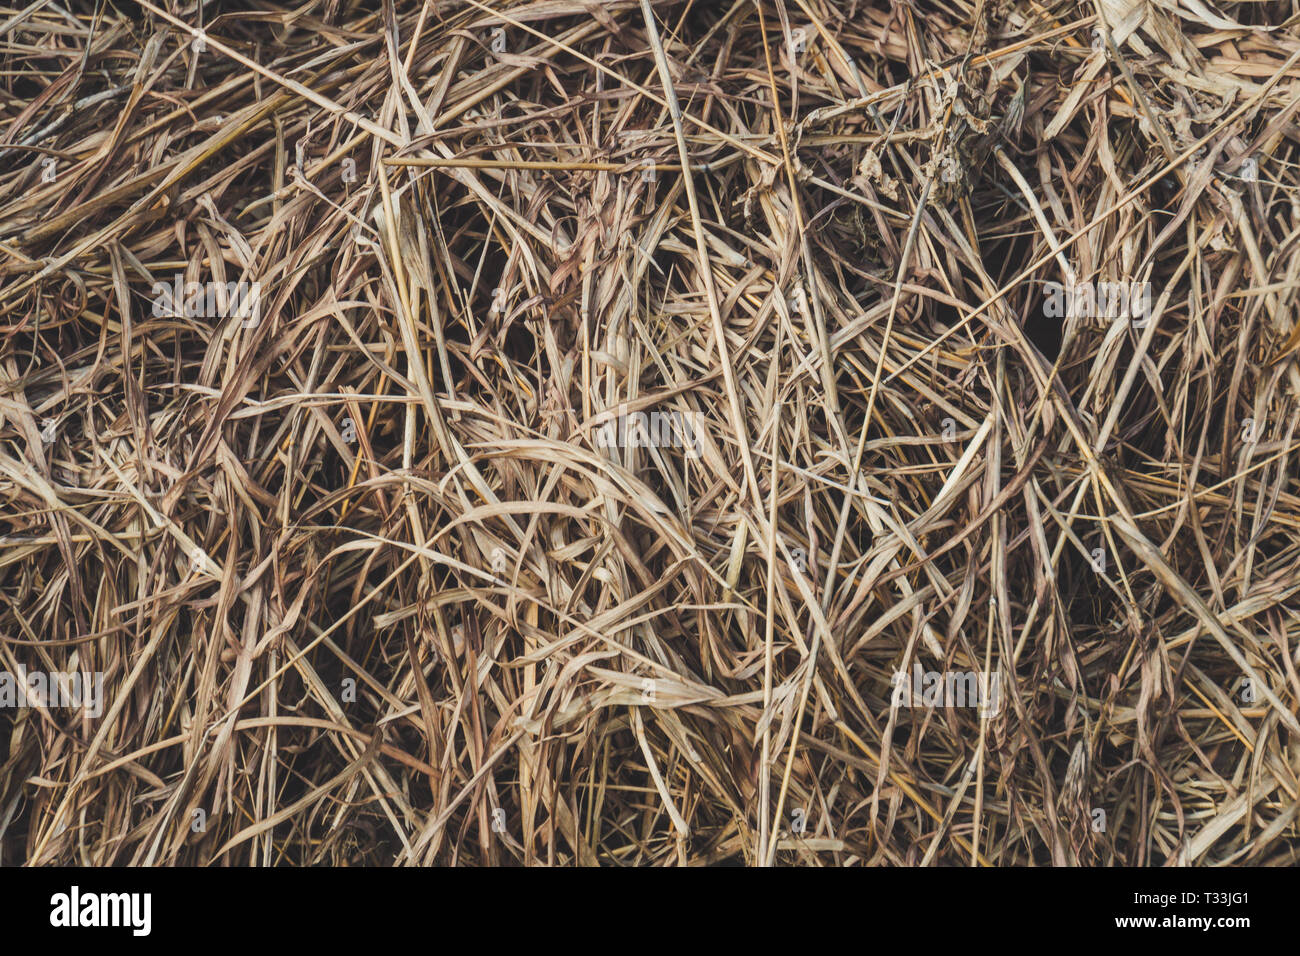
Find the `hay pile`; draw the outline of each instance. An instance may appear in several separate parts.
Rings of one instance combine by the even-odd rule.
[[[1285,3],[860,3],[855,0],[384,2],[118,4],[11,4],[0,12],[0,671],[102,673],[103,713],[59,706],[0,709],[0,863],[129,864],[1295,864],[1300,763],[1300,512],[1296,479],[1300,256],[1300,28]],[[926,699],[934,675],[984,678],[994,706]]]

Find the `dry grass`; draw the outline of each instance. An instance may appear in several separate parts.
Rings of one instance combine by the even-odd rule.
[[[1300,764],[1300,516],[1296,294],[1300,281],[1300,23],[1291,3],[967,2],[529,0],[181,4],[21,1],[0,8],[0,670],[103,672],[104,714],[53,707],[0,710],[0,862],[163,865],[448,864],[1295,865]],[[967,707],[891,707],[891,674],[924,671],[999,671],[1006,705],[992,718]],[[1150,322],[1049,318],[1044,282],[1150,282]],[[258,319],[154,310],[154,282],[260,282]],[[636,410],[690,413],[701,455],[680,448],[602,447],[601,426]]]

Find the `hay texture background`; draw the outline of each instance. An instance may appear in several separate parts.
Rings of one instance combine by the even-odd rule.
[[[0,7],[0,671],[101,673],[103,705],[0,708],[0,863],[274,865],[1295,865],[1300,764],[1300,492],[1296,480],[1300,256],[1300,18],[1293,3],[767,0],[216,3],[34,2]],[[985,675],[1002,693],[993,709],[912,696],[920,675]],[[1053,316],[1054,284],[1148,290],[1147,309],[1077,305]],[[226,300],[160,304],[160,288],[257,283],[257,314],[235,314]],[[641,414],[667,424],[654,443],[601,440]]]

